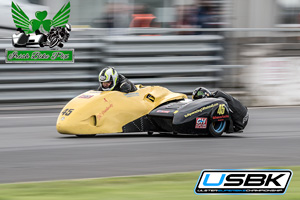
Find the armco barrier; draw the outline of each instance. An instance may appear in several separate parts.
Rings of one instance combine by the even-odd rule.
[[[65,44],[65,48],[75,48],[75,63],[71,64],[4,64],[4,54],[5,48],[12,48],[11,39],[0,39],[0,103],[4,104],[11,103],[52,102],[64,102],[70,99],[84,91],[91,89],[96,89],[98,85],[98,73],[103,67],[108,65],[115,66],[118,71],[126,76],[136,84],[151,85],[159,85],[164,86],[174,91],[190,94],[196,86],[205,86],[209,88],[215,88],[219,87],[222,80],[223,68],[228,66],[222,65],[223,61],[223,36],[217,35],[185,35],[178,36],[174,35],[164,36],[136,36],[132,35],[114,36],[105,36],[103,30],[94,30],[90,31],[75,31],[68,43]],[[241,66],[230,66],[231,68]]]
[[[103,45],[98,37],[89,37],[83,38],[73,37],[65,44],[65,48],[75,48],[75,63],[35,64],[23,64],[15,63],[5,64],[4,56],[5,48],[12,48],[11,39],[4,39],[0,40],[0,101],[3,105],[9,103],[51,102],[64,102],[89,89],[97,88],[97,76],[103,57],[101,57]]]

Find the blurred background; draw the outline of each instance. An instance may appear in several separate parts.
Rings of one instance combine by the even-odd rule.
[[[151,85],[160,85],[168,88],[173,91],[182,92],[190,95],[196,87],[204,86],[210,89],[221,89],[240,99],[245,105],[253,106],[300,105],[300,44],[300,0],[148,0],[71,0],[71,14],[69,22],[72,26],[71,38],[64,48],[75,48],[75,63],[69,64],[5,64],[5,48],[12,48],[11,41],[11,36],[16,29],[12,19],[10,0],[0,0],[0,107],[25,106],[63,105],[72,98],[87,90],[98,88],[98,72],[108,65],[114,66],[119,72],[136,84]],[[66,1],[58,0],[14,0],[32,19],[36,11],[48,10],[48,18],[52,18]]]

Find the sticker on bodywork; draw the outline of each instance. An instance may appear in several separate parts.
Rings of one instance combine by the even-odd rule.
[[[158,110],[157,113],[169,113],[171,111],[163,110]]]
[[[195,114],[203,112],[203,111],[214,107],[220,104],[216,103],[214,104],[212,104],[201,108],[197,110],[192,112],[185,115],[183,116],[186,118],[191,116]]]
[[[213,120],[224,121],[224,119],[228,119],[229,117],[229,115],[223,115],[221,116],[213,116],[212,118]]]
[[[93,97],[95,95],[82,95],[77,98],[89,99]]]
[[[155,97],[153,95],[149,94],[146,96],[146,99],[151,100],[149,101],[154,102],[155,101]]]
[[[134,97],[139,96],[139,93],[137,92],[133,93],[128,93],[124,94],[124,96],[129,97]]]
[[[206,129],[207,127],[207,118],[196,118],[196,123],[195,128],[198,129]]]

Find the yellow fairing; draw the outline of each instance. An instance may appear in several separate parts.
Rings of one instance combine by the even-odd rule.
[[[64,134],[94,134],[113,133],[122,132],[122,127],[128,123],[137,119],[147,114],[157,106],[168,101],[187,98],[186,95],[179,93],[174,93],[165,88],[157,86],[147,86],[149,87],[136,86],[139,88],[136,92],[128,93],[128,94],[116,91],[106,91],[102,92],[98,91],[88,91],[72,99],[62,110],[58,118],[56,127],[58,132]]]

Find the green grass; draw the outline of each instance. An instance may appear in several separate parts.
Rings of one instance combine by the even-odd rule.
[[[242,195],[216,195],[212,196],[202,195],[196,195],[193,190],[198,179],[200,172],[196,172],[172,174],[167,174],[147,176],[124,177],[114,178],[108,178],[84,180],[62,181],[31,183],[7,184],[0,184],[0,200],[151,200],[188,200],[186,199],[217,200],[267,200],[269,199],[276,200],[280,199],[285,200],[300,200],[300,166],[295,167],[282,167],[285,169],[293,169],[293,176],[287,192],[285,195],[252,195],[248,196]]]

